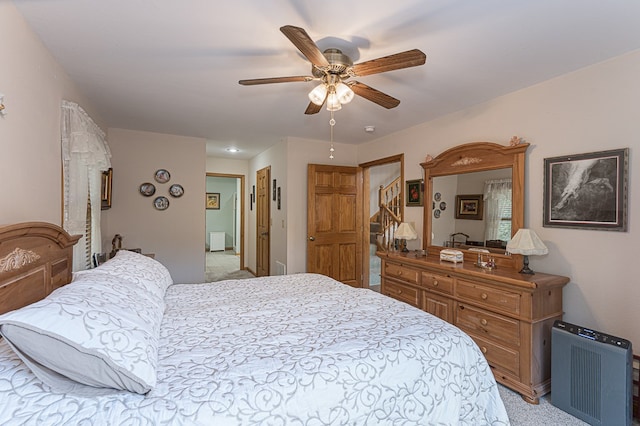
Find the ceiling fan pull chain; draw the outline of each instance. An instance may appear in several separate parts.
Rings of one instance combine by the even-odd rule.
[[[332,159],[334,158],[333,152],[335,151],[334,148],[333,144],[334,136],[334,127],[336,122],[334,118],[334,111],[330,111],[330,113],[331,117],[329,121],[330,127],[330,154],[329,158]]]

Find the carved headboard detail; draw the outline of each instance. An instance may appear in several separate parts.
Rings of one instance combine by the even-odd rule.
[[[11,311],[35,302],[45,297],[57,288],[69,283],[72,277],[73,246],[81,236],[71,236],[59,226],[43,222],[26,222],[12,225],[0,226],[0,313]]]

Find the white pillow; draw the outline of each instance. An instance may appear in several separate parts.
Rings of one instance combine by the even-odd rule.
[[[0,316],[0,332],[18,355],[39,379],[56,390],[72,392],[82,385],[131,391],[143,394],[155,386],[157,377],[158,341],[164,306],[162,298],[153,295],[140,287],[111,275],[102,273],[79,275],[75,281],[55,291],[45,299],[20,309]]]
[[[135,252],[124,250],[119,250],[114,257],[96,268],[86,271],[77,272],[73,277],[96,272],[100,272],[109,274],[132,282],[142,286],[150,292],[163,299],[167,288],[173,283],[171,276],[166,267],[159,262],[147,256]]]

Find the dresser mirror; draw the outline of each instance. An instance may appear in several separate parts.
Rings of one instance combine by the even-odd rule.
[[[514,137],[508,146],[487,142],[476,142],[457,146],[446,151],[434,158],[430,157],[422,164],[425,173],[424,214],[423,240],[429,254],[438,256],[441,249],[454,248],[464,253],[465,261],[474,262],[477,258],[478,250],[487,251],[494,257],[498,266],[516,268],[521,264],[520,255],[510,255],[505,252],[506,243],[524,223],[524,174],[525,152],[530,144],[520,142],[519,138]],[[511,206],[511,221],[505,220],[508,210],[496,215],[495,203],[487,207],[489,203],[484,196],[486,183],[488,192],[500,194],[503,199],[510,196]],[[487,237],[486,226],[493,227],[489,233],[495,238]],[[509,185],[512,189],[507,193]]]

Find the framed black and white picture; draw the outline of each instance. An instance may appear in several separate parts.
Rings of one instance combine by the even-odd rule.
[[[628,148],[544,159],[544,184],[543,227],[575,228],[618,231],[627,231],[628,163]]]

